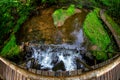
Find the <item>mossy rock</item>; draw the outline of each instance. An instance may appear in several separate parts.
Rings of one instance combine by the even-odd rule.
[[[88,14],[84,22],[83,29],[86,36],[90,41],[91,44],[97,46],[95,50],[92,50],[92,54],[96,57],[97,60],[104,60],[108,59],[108,54],[106,53],[111,52],[111,54],[114,50],[112,46],[113,45],[110,45],[112,42],[107,32],[104,27],[105,27],[102,23],[102,22],[99,18],[99,13],[100,9],[97,8],[93,10],[93,11]]]
[[[66,9],[61,9],[63,8],[59,9],[55,10],[55,11],[52,15],[55,27],[56,26],[57,27],[62,26],[67,18],[75,14],[76,13],[82,12],[80,10],[75,8],[75,5],[69,5],[71,6]]]

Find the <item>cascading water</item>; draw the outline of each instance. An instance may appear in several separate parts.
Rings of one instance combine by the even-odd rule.
[[[41,70],[60,71],[67,71],[79,69],[84,69],[85,65],[82,63],[89,63],[86,61],[91,61],[86,59],[89,57],[86,58],[86,53],[89,56],[87,49],[87,42],[85,38],[84,37],[83,31],[81,26],[82,26],[84,20],[88,12],[85,12],[87,11],[83,9],[80,13],[77,13],[71,16],[66,20],[62,26],[56,28],[53,23],[53,19],[52,16],[50,16],[54,11],[54,9],[50,9],[52,8],[44,10],[43,10],[41,14],[37,16],[32,17],[32,19],[28,20],[28,22],[23,25],[23,26],[18,33],[17,37],[19,43],[24,42],[24,43],[28,43],[30,44],[26,46],[26,44],[22,45],[24,46],[22,50],[24,50],[22,54],[26,55],[23,62],[20,63],[20,65],[28,68],[32,68]]]
[[[51,70],[51,71],[55,69],[56,66],[59,67],[59,68],[56,69],[59,70],[64,70],[69,71],[79,69],[84,67],[83,65],[77,62],[77,60],[81,60],[84,61],[84,60],[81,55],[82,52],[86,52],[86,50],[85,46],[82,46],[84,42],[84,37],[82,28],[78,29],[79,26],[76,26],[76,28],[70,35],[74,37],[75,38],[75,42],[74,40],[73,44],[64,43],[60,44],[52,44],[46,45],[40,44],[36,46],[31,44],[32,45],[29,45],[30,50],[31,48],[32,56],[28,58],[30,59],[34,59],[34,62],[31,61],[31,60],[27,62],[27,67],[29,68],[35,66],[36,64],[40,66],[37,66],[40,68],[38,69],[47,70]],[[64,67],[64,69],[61,69],[60,67],[63,67],[58,65],[61,64],[61,61]]]

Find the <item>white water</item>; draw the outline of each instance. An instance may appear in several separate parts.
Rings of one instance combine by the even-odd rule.
[[[82,58],[80,50],[84,50],[84,51],[86,50],[84,46],[83,48],[82,45],[84,42],[83,30],[81,29],[78,30],[77,28],[79,27],[78,25],[76,28],[71,34],[73,36],[76,38],[74,43],[71,45],[66,43],[55,45],[53,44],[45,46],[47,45],[42,45],[44,46],[40,45],[39,47],[32,46],[34,45],[30,46],[33,50],[31,59],[32,58],[34,58],[36,62],[37,60],[39,65],[40,64],[41,65],[41,69],[47,69],[52,70],[53,67],[61,61],[64,63],[65,69],[67,71],[76,70],[77,68],[76,59],[82,60]],[[31,63],[29,62],[28,61],[27,67],[30,67]],[[41,47],[44,47],[44,49],[41,49]],[[82,67],[83,67],[82,63],[81,66]]]

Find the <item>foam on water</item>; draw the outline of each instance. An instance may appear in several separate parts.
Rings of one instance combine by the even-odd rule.
[[[33,51],[32,52],[32,57],[30,58],[34,58],[36,62],[41,65],[40,69],[45,69],[52,70],[52,69],[55,65],[61,61],[64,63],[65,69],[66,71],[75,70],[77,69],[76,59],[78,59],[82,60],[82,58],[80,50],[85,50],[85,48],[81,46],[84,41],[83,32],[81,28],[79,31],[75,31],[70,34],[76,37],[75,43],[74,41],[74,44],[71,45],[66,43],[55,45],[54,44],[48,45],[42,45],[36,46],[38,47],[31,45],[33,46],[30,46]],[[27,67],[30,67],[31,63],[29,61]],[[81,63],[81,67],[83,66]]]

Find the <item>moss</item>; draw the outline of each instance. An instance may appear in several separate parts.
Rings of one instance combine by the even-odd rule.
[[[75,13],[75,6],[74,5],[70,5],[70,6],[67,10],[61,9],[56,10],[53,14],[52,16],[54,21],[54,25],[57,27],[58,26],[62,26],[60,25],[64,24],[64,22],[67,18]]]
[[[105,32],[104,26],[102,24],[101,20],[99,18],[99,13],[100,9],[96,8],[96,9],[93,10],[95,11],[90,12],[87,16],[84,22],[84,26],[83,24],[84,27],[83,27],[85,35],[87,36],[90,41],[90,42],[92,45],[96,45],[97,47],[97,49],[93,51],[92,52],[94,56],[95,56],[97,60],[105,60],[109,57],[107,57],[107,52],[113,51],[113,49],[112,45],[109,44],[111,44],[111,40],[107,32],[106,30]]]
[[[106,52],[98,51],[93,51],[93,55],[95,56],[97,60],[106,60],[108,58],[105,53]]]
[[[1,55],[8,58],[15,56],[19,56],[18,54],[20,50],[19,49],[19,48],[16,43],[16,39],[14,34],[18,31],[20,27],[25,21],[29,17],[30,13],[34,8],[35,7],[30,5],[32,5],[31,0],[26,1],[28,2],[22,3],[22,2],[18,0],[19,1],[13,0],[1,0],[0,3],[0,31],[1,29],[0,34],[1,34],[0,39],[0,55]]]
[[[19,45],[18,47],[16,44],[16,39],[14,34],[12,34],[9,40],[4,47],[1,52],[1,54],[3,57],[7,57],[12,58],[14,56],[18,55],[20,51]]]

